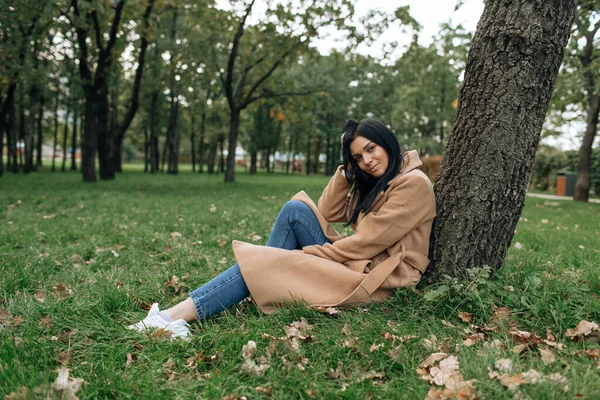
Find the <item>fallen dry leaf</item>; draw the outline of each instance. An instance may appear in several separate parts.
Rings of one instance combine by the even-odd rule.
[[[402,352],[403,346],[402,344],[399,345],[393,348],[388,351],[388,355],[394,360],[399,361]]]
[[[178,232],[174,231],[172,232],[170,233],[172,234],[170,234],[172,238],[182,237],[182,234]]]
[[[453,355],[452,355],[440,361],[437,367],[433,366],[430,370],[430,373],[432,380],[430,381],[439,386],[444,386],[455,374],[459,367],[458,359]]]
[[[34,298],[36,302],[40,303],[44,303],[45,302],[46,294],[44,290],[41,290],[34,294]]]
[[[453,324],[448,321],[444,320],[441,320],[442,324],[447,327],[452,328],[457,328],[456,325]]]
[[[52,318],[48,316],[45,316],[40,320],[38,325],[40,329],[41,328],[44,328],[49,329],[52,325]]]
[[[57,357],[57,361],[63,366],[66,366],[70,360],[72,355],[72,351],[70,350],[67,350],[60,352]]]
[[[427,357],[420,365],[421,368],[427,368],[431,367],[434,363],[448,357],[448,353],[434,353]]]
[[[262,387],[258,386],[260,387],[256,387],[257,394],[258,393],[259,393],[263,394],[267,396],[271,396],[272,394],[272,387],[270,386],[266,388]]]
[[[493,313],[491,317],[491,320],[496,321],[507,321],[511,318],[511,314],[512,314],[509,308],[507,307],[502,307],[492,306],[492,309]]]
[[[75,378],[69,377],[70,372],[68,368],[62,367],[58,372],[58,376],[51,386],[52,391],[53,390],[56,397],[52,396],[49,394],[48,398],[58,398],[66,400],[78,400],[78,398],[75,394],[80,388],[85,381],[80,378]]]
[[[58,285],[53,286],[53,294],[59,298],[63,299],[66,298],[70,297],[72,295],[72,291],[67,285],[63,283],[56,284]]]
[[[594,331],[599,331],[599,326],[597,323],[583,320],[578,323],[575,329],[568,329],[565,334],[565,336],[569,337],[574,339],[584,337],[590,335]]]
[[[253,359],[257,349],[257,345],[256,342],[252,341],[248,341],[248,343],[247,344],[243,346],[242,353],[242,357],[245,359]]]
[[[351,336],[351,334],[350,327],[348,323],[345,323],[341,331],[341,333],[347,336]]]
[[[509,359],[500,359],[495,362],[495,368],[502,372],[510,372],[512,369],[512,361]]]
[[[472,316],[470,313],[466,312],[460,312],[458,315],[459,317],[463,322],[470,323],[472,322]]]
[[[13,327],[17,327],[23,324],[24,320],[23,316],[19,315],[15,315],[17,316],[14,316],[11,322],[11,324]]]
[[[263,238],[256,233],[257,232],[251,232],[253,233],[249,233],[246,237],[248,239],[255,242],[260,240]]]
[[[126,358],[126,366],[130,366],[134,363],[137,358],[137,354],[127,353]]]
[[[384,343],[377,344],[373,343],[375,344],[372,344],[369,351],[372,353],[379,350],[384,347]]]
[[[356,336],[356,338],[345,340],[343,343],[343,347],[346,348],[355,348],[356,350],[357,346],[358,339]]]
[[[320,312],[329,315],[336,315],[341,313],[341,310],[338,309],[334,307],[330,307],[318,306],[315,308]]]
[[[284,328],[287,337],[296,337],[302,340],[308,340],[310,336],[308,333],[310,331],[314,328],[311,324],[310,325],[304,317],[300,321],[296,321],[289,325]]]
[[[483,333],[479,333],[471,335],[468,338],[463,341],[463,344],[468,347],[470,347],[484,340],[485,336]]]
[[[548,365],[556,361],[556,358],[554,353],[552,349],[546,348],[541,348],[539,349],[541,358],[544,364]]]
[[[179,279],[180,278],[175,275],[173,275],[170,280],[165,283],[165,286],[172,287],[175,293],[178,294],[182,287],[182,284]]]
[[[265,372],[270,366],[270,365],[265,363],[261,363],[257,364],[255,360],[247,359],[246,359],[241,368],[242,370],[243,371],[251,375],[259,376],[263,376]]]
[[[335,379],[343,379],[347,378],[344,372],[344,365],[342,362],[338,362],[337,368],[335,370],[331,369],[325,374],[330,378]]]

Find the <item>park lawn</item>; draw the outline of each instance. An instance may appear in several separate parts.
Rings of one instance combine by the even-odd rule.
[[[296,192],[303,189],[316,200],[329,178],[260,174],[252,177],[239,172],[235,184],[223,184],[223,175],[209,176],[184,172],[177,176],[143,174],[138,168],[119,175],[117,181],[83,184],[79,174],[42,171],[28,176],[6,174],[0,181],[0,395],[10,398],[44,398],[61,367],[68,368],[71,377],[85,380],[76,395],[82,398],[269,398],[425,398],[433,385],[420,377],[435,374],[435,366],[420,366],[433,352],[450,354],[437,369],[471,382],[462,389],[482,399],[525,398],[539,399],[600,398],[599,331],[583,337],[572,331],[581,320],[600,322],[600,226],[600,205],[529,198],[503,268],[489,281],[485,270],[473,271],[476,280],[469,285],[451,281],[399,290],[388,302],[359,308],[344,308],[334,316],[297,304],[266,317],[249,301],[207,322],[192,324],[193,341],[167,341],[159,335],[144,336],[122,328],[143,318],[150,303],[159,301],[162,307],[179,302],[193,289],[234,263],[230,242],[235,239],[264,244],[279,208]],[[286,336],[285,327],[295,323],[302,338],[275,340]],[[257,344],[254,359],[246,362],[242,351],[251,340]],[[455,359],[460,369],[450,370]]]

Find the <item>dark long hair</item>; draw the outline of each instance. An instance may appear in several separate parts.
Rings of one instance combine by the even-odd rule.
[[[352,171],[346,174],[347,181],[353,186],[350,204],[356,205],[346,225],[356,223],[360,212],[369,213],[378,194],[386,189],[387,183],[398,174],[403,160],[399,143],[393,132],[388,127],[376,120],[367,118],[359,121],[349,120],[344,124],[343,155],[343,162],[345,171]],[[361,136],[377,144],[386,150],[389,160],[387,168],[381,177],[375,178],[361,170],[351,154],[350,145],[357,136]]]

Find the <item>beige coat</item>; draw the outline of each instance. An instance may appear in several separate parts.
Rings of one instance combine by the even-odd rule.
[[[301,300],[312,305],[335,306],[345,304],[358,304],[382,300],[390,296],[395,288],[417,284],[428,265],[429,238],[435,213],[435,202],[431,182],[418,168],[421,162],[416,151],[404,153],[404,161],[400,173],[390,181],[388,189],[378,196],[371,211],[367,215],[360,213],[353,235],[347,237],[338,233],[329,222],[346,222],[353,208],[348,203],[349,185],[340,167],[331,179],[318,202],[317,207],[303,190],[292,198],[304,202],[314,211],[326,236],[332,243],[308,246],[300,250],[287,250],[233,241],[233,250],[243,276],[254,300],[263,312],[270,313],[283,304]]]

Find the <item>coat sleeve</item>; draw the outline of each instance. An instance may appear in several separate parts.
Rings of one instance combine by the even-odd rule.
[[[343,166],[339,166],[327,185],[318,201],[318,210],[328,222],[346,222],[346,212],[348,207],[347,196],[351,187],[346,178],[343,171]]]
[[[305,246],[303,252],[342,263],[351,260],[360,260],[371,259],[399,241],[407,234],[425,222],[435,217],[435,204],[433,192],[431,185],[427,180],[418,175],[407,175],[402,182],[393,188],[385,204],[375,213],[368,213],[359,223],[353,235],[330,244]]]

